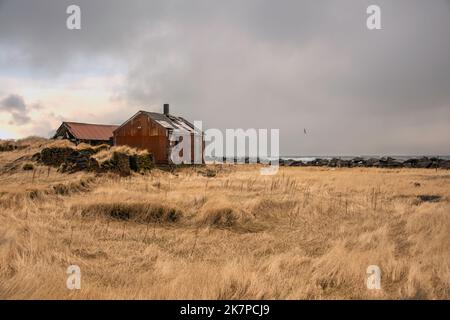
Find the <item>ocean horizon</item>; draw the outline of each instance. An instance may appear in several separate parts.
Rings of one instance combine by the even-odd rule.
[[[289,160],[306,162],[310,162],[319,159],[324,159],[329,160],[333,159],[350,160],[357,158],[360,158],[364,160],[373,159],[380,159],[389,157],[399,161],[404,161],[410,159],[419,159],[424,157],[431,158],[437,158],[445,160],[450,160],[450,155],[357,155],[353,156],[329,155],[324,156],[322,155],[318,156],[314,156],[290,155],[281,155],[279,158],[286,161]],[[205,156],[206,163],[217,161],[221,159],[220,157],[211,157]],[[238,159],[242,161],[245,158],[239,157]]]
[[[301,161],[306,162],[310,162],[320,158],[321,159],[325,159],[329,160],[335,158],[335,159],[350,160],[356,158],[362,158],[363,160],[367,160],[371,158],[376,159],[386,158],[388,157],[392,158],[396,160],[404,161],[410,159],[417,159],[425,157],[432,158],[432,157],[446,160],[450,160],[450,155],[366,155],[344,156],[335,155],[319,156],[311,156],[289,155],[281,155],[279,159],[288,160]]]

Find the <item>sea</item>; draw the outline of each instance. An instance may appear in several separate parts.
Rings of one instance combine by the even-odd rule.
[[[284,160],[288,160],[301,161],[305,163],[313,161],[318,158],[325,159],[329,160],[334,158],[338,159],[347,160],[351,160],[355,158],[361,158],[365,160],[372,158],[377,159],[385,158],[389,157],[402,162],[409,159],[418,159],[423,157],[432,158],[437,158],[446,160],[450,160],[450,155],[382,155],[374,156],[376,155],[346,156],[338,155],[316,156],[291,155],[290,155],[283,155],[279,157]],[[219,160],[220,158],[209,157],[205,156],[206,163],[212,163]],[[240,158],[241,162],[244,160]]]
[[[339,159],[346,160],[350,160],[356,158],[361,158],[367,160],[371,158],[378,159],[389,157],[399,161],[404,161],[410,159],[418,159],[424,157],[432,158],[433,157],[446,160],[450,160],[450,155],[425,155],[427,156],[421,155],[390,155],[376,156],[372,155],[368,156],[367,155],[355,156],[340,156],[336,155],[326,156],[309,156],[289,155],[280,156],[281,159],[286,160],[292,160],[296,161],[309,162],[313,161],[318,158],[325,159],[329,160],[334,158]]]

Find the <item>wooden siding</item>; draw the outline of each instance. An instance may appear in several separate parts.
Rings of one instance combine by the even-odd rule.
[[[134,148],[147,150],[153,154],[156,163],[168,163],[168,139],[166,129],[164,128],[145,114],[139,114],[114,132],[114,137],[115,145],[127,145]]]
[[[167,129],[162,126],[144,113],[136,115],[125,123],[114,132],[114,145],[125,145],[139,149],[148,150],[153,156],[157,164],[165,164],[169,163],[170,142]],[[190,133],[191,143],[191,158],[194,162],[194,135]],[[202,144],[203,151],[204,151],[205,145],[204,140]],[[203,153],[202,151],[202,162],[204,162]]]

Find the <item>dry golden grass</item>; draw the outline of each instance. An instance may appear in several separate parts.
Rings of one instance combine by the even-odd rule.
[[[145,150],[141,150],[127,146],[114,146],[107,149],[103,150],[100,151],[92,157],[100,163],[109,160],[112,158],[114,152],[125,153],[123,154],[132,155],[144,155],[149,153]]]
[[[395,170],[375,169],[282,168],[276,176],[260,176],[257,165],[235,166],[209,166],[218,173],[214,178],[203,177],[197,168],[184,168],[173,174],[157,170],[150,174],[121,178],[114,175],[60,174],[53,170],[48,174],[45,167],[38,167],[39,173],[20,170],[0,174],[0,298],[17,299],[118,299],[323,299],[450,298],[450,173],[446,171],[407,169]],[[367,266],[377,264],[382,270],[381,290],[368,290],[365,284]],[[81,290],[67,290],[66,285],[66,268],[73,264],[81,267]],[[442,196],[438,202],[422,202],[416,197],[423,194]],[[13,156],[2,153],[0,163]]]

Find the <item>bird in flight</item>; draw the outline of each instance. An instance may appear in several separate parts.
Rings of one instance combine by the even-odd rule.
[[[307,133],[306,128],[304,128],[304,133],[306,136]]]

